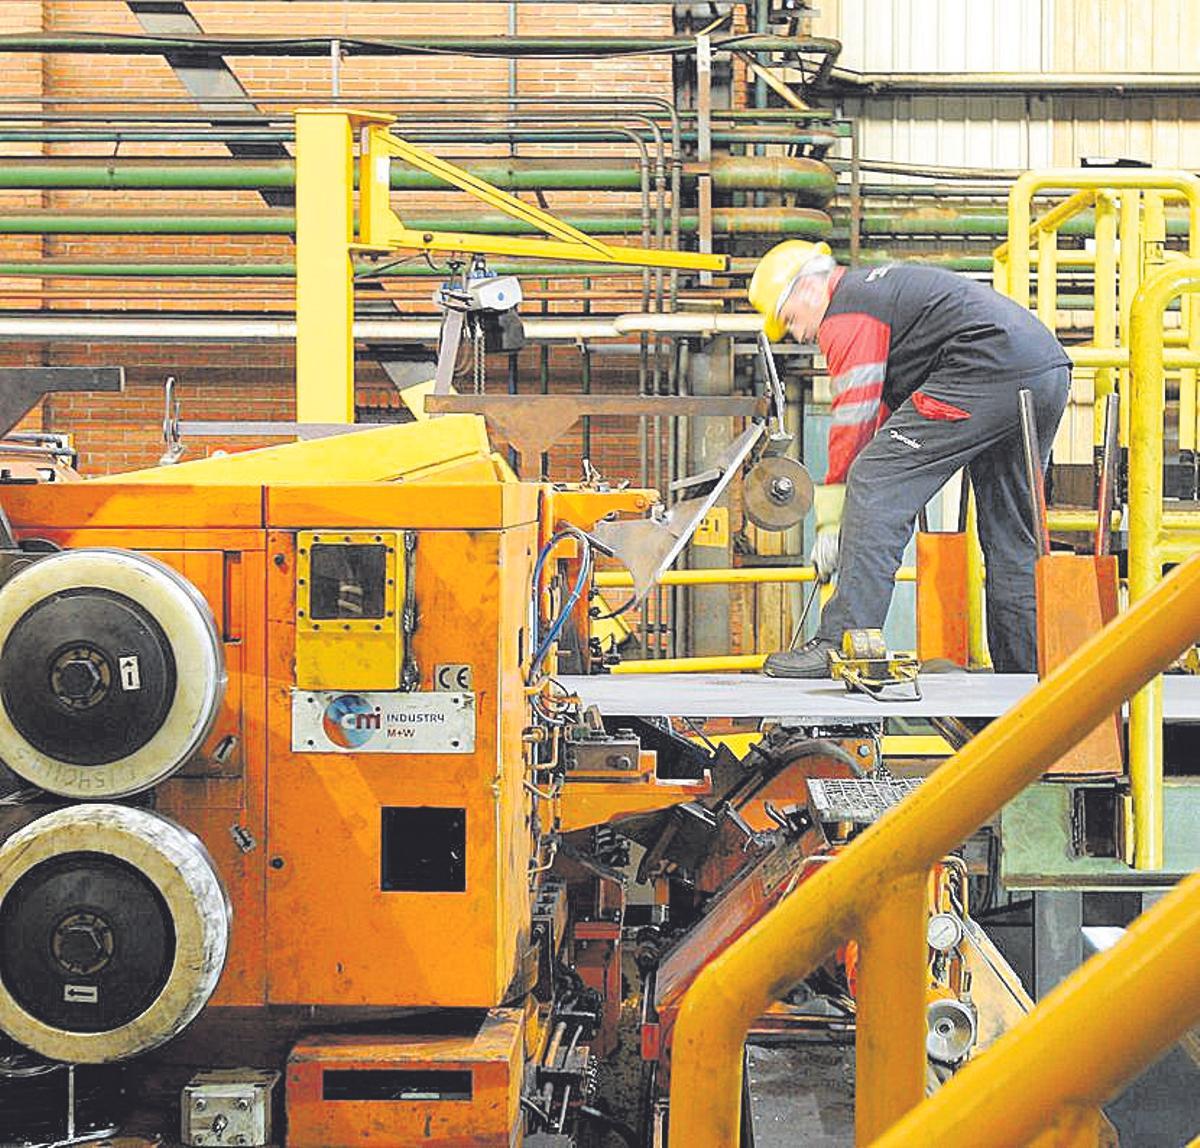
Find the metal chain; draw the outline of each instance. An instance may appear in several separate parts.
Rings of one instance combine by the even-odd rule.
[[[486,385],[486,360],[485,341],[482,321],[477,319],[473,328],[474,382],[474,394],[481,395],[485,393]]]

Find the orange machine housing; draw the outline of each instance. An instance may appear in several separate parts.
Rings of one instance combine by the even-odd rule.
[[[4,501],[18,537],[45,537],[65,547],[115,546],[149,553],[182,571],[207,598],[222,634],[229,677],[224,709],[203,752],[155,792],[157,807],[199,835],[213,856],[233,906],[232,942],[226,969],[210,1006],[404,1006],[489,1008],[500,1003],[513,982],[530,925],[531,806],[524,782],[522,731],[527,710],[519,668],[528,655],[527,610],[542,488],[531,484],[374,483],[345,486],[123,484],[119,482],[7,487]],[[415,628],[405,637],[418,691],[433,691],[438,666],[468,666],[475,700],[475,743],[471,753],[292,752],[292,723],[297,607],[296,534],[317,529],[410,531],[416,543],[410,559]],[[384,821],[387,810],[413,811],[403,827],[424,816],[461,827],[460,889],[385,890]]]

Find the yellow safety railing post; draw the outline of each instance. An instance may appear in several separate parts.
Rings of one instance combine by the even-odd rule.
[[[966,577],[968,641],[968,667],[976,669],[986,669],[992,666],[987,639],[985,609],[985,586],[986,576],[983,553],[978,533],[977,505],[972,486],[966,483],[963,494],[968,500],[965,526],[967,537],[967,564]]]
[[[1129,325],[1133,298],[1142,278],[1142,227],[1141,212],[1143,196],[1139,189],[1129,188],[1122,190],[1120,198],[1119,231],[1119,305],[1117,346],[1129,347]],[[1129,391],[1129,370],[1125,367],[1118,372],[1118,387],[1122,400],[1119,417],[1126,419]],[[1103,415],[1097,400],[1097,415],[1100,425],[1098,435],[1103,435]],[[1119,442],[1126,446],[1129,438],[1119,434]]]
[[[1097,1110],[1154,1059],[1180,1039],[1200,1015],[1200,969],[1194,957],[1200,945],[1200,875],[1192,875],[1136,921],[1116,946],[1093,958],[1049,994],[1036,1009],[874,1144],[874,1148],[926,1148],[930,1145],[964,1144],[976,1148],[1010,1148],[1030,1144],[1097,1144]],[[1047,1142],[1037,1138],[1054,1119],[1062,1137]]]
[[[296,419],[301,422],[350,423],[354,422],[353,269],[351,258],[353,235],[353,124],[349,113],[325,110],[296,112]]]
[[[681,1004],[673,1034],[671,1058],[669,1148],[725,1148],[738,1142],[744,1038],[751,1024],[773,1000],[778,1000],[848,937],[856,935],[905,876],[922,875],[1035,779],[1102,719],[1188,647],[1200,631],[1200,558],[1198,554],[1176,569],[934,773],[916,791],[861,834],[844,851],[787,895],[771,912],[701,970]],[[1170,982],[1153,977],[1141,983],[1154,985],[1153,993],[1112,992],[1090,1003],[1094,1023],[1111,1024],[1112,1001],[1137,999],[1138,1007],[1124,1014],[1132,1028],[1144,1013],[1144,999]],[[1035,1110],[1040,1088],[1035,1079],[1024,1093],[997,1090],[1013,1113]],[[1092,1043],[1110,1050],[1105,1055],[1125,1058],[1126,1048],[1108,1029]],[[858,1089],[880,1088],[880,1079],[858,1075]],[[914,1052],[896,1048],[896,1064],[907,1066]],[[891,1035],[897,1039],[914,1037],[907,1022]],[[868,1017],[878,1016],[878,1003],[859,1002]],[[1194,953],[1190,950],[1191,977],[1182,977],[1191,993],[1195,974]],[[914,993],[911,983],[900,987],[893,981],[886,992]],[[860,1013],[859,1042],[879,1039],[865,1030]],[[913,976],[906,958],[899,974]],[[1043,1051],[1041,1064],[1055,1054]],[[971,1136],[957,1142],[979,1144]],[[1194,992],[1188,1008],[1197,1009]]]
[[[1131,307],[1131,434],[1129,464],[1129,593],[1131,604],[1145,598],[1159,581],[1167,552],[1164,526],[1162,466],[1165,406],[1164,354],[1162,336],[1163,314],[1173,298],[1200,289],[1200,259],[1169,263],[1144,280]],[[1139,869],[1156,869],[1162,866],[1162,681],[1158,676],[1131,700],[1129,726],[1129,762],[1134,824],[1134,866]]]
[[[1057,272],[1058,232],[1051,230],[1041,230],[1037,236],[1038,261],[1037,298],[1037,314],[1045,326],[1052,331],[1056,328],[1057,298]]]
[[[1095,197],[1095,246],[1093,344],[1098,348],[1106,350],[1117,346],[1118,303],[1117,298],[1117,235],[1118,213],[1113,195],[1100,190]],[[1099,444],[1103,437],[1104,412],[1107,397],[1115,388],[1115,373],[1111,367],[1096,369],[1094,380],[1093,444]]]
[[[858,932],[857,1012],[856,1017],[856,1079],[872,1084],[855,1088],[855,1137],[864,1144],[878,1137],[923,1099],[926,1076],[925,1034],[928,978],[927,965],[928,870],[901,873],[884,889],[877,908],[864,921]]]

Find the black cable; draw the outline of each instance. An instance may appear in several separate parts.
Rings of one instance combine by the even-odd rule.
[[[609,620],[621,616],[638,603],[638,596],[635,594],[628,599],[625,603],[606,614],[591,614],[592,620]]]
[[[355,272],[353,277],[356,281],[372,278],[383,274],[393,268],[414,262],[418,259],[423,259],[434,272],[447,270],[436,265],[426,251],[418,253],[361,270]]]

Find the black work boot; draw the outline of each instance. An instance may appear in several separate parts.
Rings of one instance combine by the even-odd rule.
[[[769,655],[764,665],[764,674],[778,678],[821,679],[831,678],[828,653],[837,648],[837,643],[827,638],[815,637],[794,650],[782,651]]]

